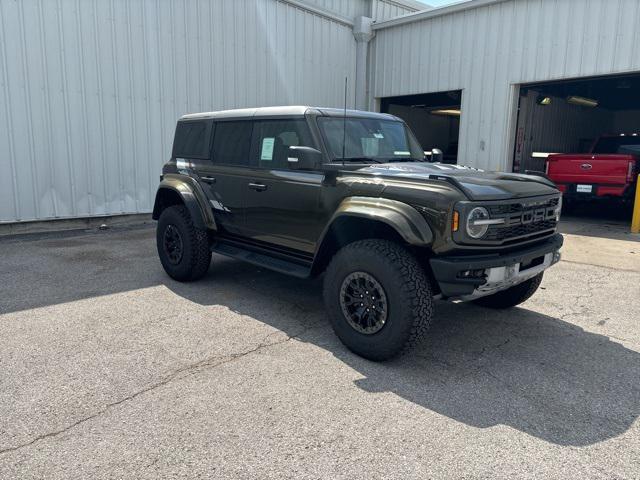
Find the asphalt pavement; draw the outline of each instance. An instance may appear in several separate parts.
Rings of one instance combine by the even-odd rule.
[[[563,261],[547,272],[540,292],[520,307],[500,313],[474,306],[438,302],[436,322],[427,341],[415,352],[392,362],[372,363],[351,353],[336,339],[325,318],[318,280],[300,281],[216,255],[205,280],[183,285],[166,277],[156,257],[153,228],[146,227],[0,238],[0,479],[56,478],[263,478],[494,478],[640,478],[640,238],[590,233],[589,228],[569,230]]]

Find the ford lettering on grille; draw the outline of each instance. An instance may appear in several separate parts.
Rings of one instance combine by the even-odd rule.
[[[483,240],[502,243],[512,243],[533,237],[552,233],[556,226],[556,210],[559,202],[557,198],[535,202],[504,204],[490,207],[490,211],[493,218],[505,217],[505,223],[501,225],[492,225]]]
[[[545,209],[536,209],[534,210],[529,210],[524,212],[521,217],[521,223],[526,224],[540,222],[545,220]]]

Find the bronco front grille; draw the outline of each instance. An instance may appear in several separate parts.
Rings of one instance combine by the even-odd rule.
[[[505,244],[540,236],[548,232],[553,232],[557,225],[557,210],[559,203],[559,197],[537,202],[527,202],[523,201],[503,204],[491,205],[486,206],[492,219],[505,218],[505,224],[491,225],[482,240],[484,241]]]
[[[554,198],[535,206],[529,206],[521,202],[505,204],[493,205],[487,207],[492,217],[498,217],[510,214],[516,213],[520,213],[527,209],[536,208],[540,208],[557,207],[559,203],[559,198]]]
[[[483,239],[490,241],[506,241],[537,234],[543,232],[550,230],[554,230],[556,226],[556,220],[546,220],[540,222],[502,227],[491,226]]]

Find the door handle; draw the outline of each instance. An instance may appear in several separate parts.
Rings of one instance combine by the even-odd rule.
[[[250,183],[248,184],[249,188],[250,188],[259,192],[263,191],[267,189],[267,186],[263,184],[255,183]]]
[[[200,177],[202,181],[212,184],[216,183],[216,179],[215,177],[207,176],[204,176]]]

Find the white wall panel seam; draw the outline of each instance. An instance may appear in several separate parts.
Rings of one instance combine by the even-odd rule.
[[[152,162],[151,164],[152,152],[154,151],[151,140],[151,115],[150,111],[153,104],[153,98],[149,91],[150,86],[149,71],[150,70],[149,61],[148,27],[146,2],[142,2],[141,8],[142,12],[141,24],[143,45],[143,64],[144,74],[145,96],[145,132],[147,151],[145,166],[146,164],[147,190],[148,195],[152,192]],[[150,204],[145,207],[150,209]]]
[[[98,113],[98,121],[100,141],[100,150],[101,155],[105,151],[106,141],[104,112],[105,112],[103,100],[104,92],[104,87],[102,79],[102,71],[101,62],[99,57],[96,53],[95,61]],[[95,53],[99,51],[99,43],[98,16],[96,7],[96,3],[92,3],[93,28],[93,45]],[[102,196],[103,208],[107,210],[108,189],[107,188],[106,162],[102,158],[101,165]],[[99,212],[95,211],[94,214]]]
[[[125,7],[127,25],[126,29],[129,61],[127,71],[128,71],[129,91],[128,99],[130,100],[130,112],[131,126],[133,127],[136,123],[136,106],[133,73],[133,60],[132,55],[134,50],[132,40],[132,23],[131,8],[132,2],[126,2]],[[138,191],[138,169],[137,165],[139,159],[136,148],[131,148],[131,161],[133,173],[134,199],[135,211],[140,211]]]
[[[0,25],[2,28],[0,32],[0,38],[2,49],[3,76],[6,125],[8,129],[6,133],[8,141],[8,148],[10,171],[12,182],[12,192],[14,215],[14,220],[21,220],[19,201],[17,178],[14,139],[14,135],[13,131],[10,127],[11,123],[11,107],[9,95],[9,73],[7,57],[5,27],[5,18],[0,9]]]
[[[19,18],[18,27],[20,31],[22,55],[22,71],[25,87],[25,113],[27,117],[27,132],[29,147],[29,158],[31,178],[33,207],[36,215],[40,216],[40,210],[37,195],[37,187],[38,183],[35,156],[35,149],[33,133],[33,124],[31,98],[31,87],[30,80],[31,78],[27,60],[26,26],[24,16],[24,3],[18,3],[19,13]]]
[[[56,20],[58,35],[60,41],[59,58],[61,69],[61,77],[62,87],[61,91],[63,107],[64,127],[66,135],[64,140],[66,161],[68,170],[68,177],[70,190],[70,203],[69,207],[71,215],[75,216],[77,207],[76,197],[76,189],[74,177],[74,173],[73,154],[70,147],[70,136],[71,132],[68,108],[69,103],[67,75],[66,74],[66,59],[65,44],[62,23],[62,8],[60,0],[56,0]]]
[[[76,0],[75,4],[76,22],[77,26],[76,33],[76,41],[80,47],[81,57],[79,62],[80,70],[80,85],[82,102],[81,115],[81,119],[83,126],[83,141],[84,161],[86,165],[85,172],[85,178],[87,191],[88,209],[89,215],[94,213],[92,178],[92,168],[93,160],[90,153],[88,124],[87,105],[86,77],[84,53],[84,43],[82,35],[80,8],[80,0]]]
[[[56,169],[53,164],[54,160],[53,155],[54,150],[53,145],[52,117],[50,95],[51,88],[48,65],[49,65],[47,51],[47,43],[45,40],[45,33],[43,7],[43,1],[40,1],[38,11],[39,15],[40,27],[41,48],[42,54],[43,68],[42,68],[45,81],[45,89],[43,92],[44,101],[46,109],[47,135],[48,144],[49,172],[49,195],[51,199],[53,211],[53,216],[57,217],[59,212],[58,205],[58,201],[56,193],[55,178]]]

